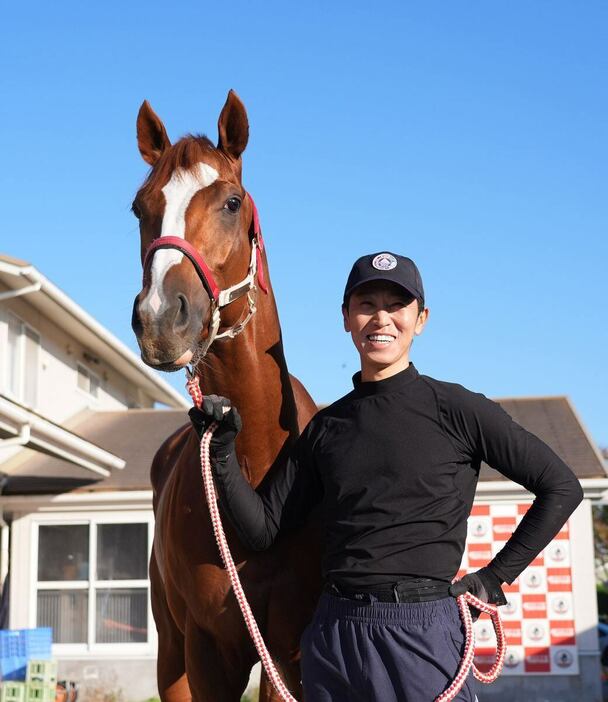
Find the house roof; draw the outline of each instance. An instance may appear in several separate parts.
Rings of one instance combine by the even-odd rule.
[[[46,278],[33,266],[28,263],[0,253],[0,283],[17,293],[22,290],[28,303],[82,343],[93,353],[102,358],[156,401],[169,406],[188,408],[189,401],[164,380],[159,373],[148,367],[125,345],[54,284]]]
[[[497,401],[516,422],[548,444],[572,469],[579,479],[590,478],[606,478],[608,473],[600,452],[568,398],[564,396],[549,397],[497,399]],[[479,480],[496,480],[507,481],[508,479],[483,463]]]
[[[120,411],[85,411],[66,424],[70,430],[122,458],[126,464],[123,470],[113,472],[108,478],[98,479],[77,466],[57,458],[26,449],[0,466],[6,477],[2,495],[29,494],[46,494],[63,492],[69,490],[138,490],[151,488],[149,476],[152,459],[163,441],[177,429],[189,421],[185,410],[131,409]]]
[[[57,493],[69,490],[141,490],[150,488],[149,473],[153,456],[164,440],[189,419],[183,410],[140,410],[97,412],[87,411],[68,423],[67,428],[126,461],[125,468],[104,479],[96,479],[84,471],[57,458],[24,451],[1,466],[8,475],[3,491],[4,495]],[[547,443],[573,470],[578,478],[606,478],[607,472],[600,453],[587,433],[570,402],[566,397],[504,399],[499,402],[513,419]],[[507,481],[502,475],[484,464],[480,476],[481,481]]]

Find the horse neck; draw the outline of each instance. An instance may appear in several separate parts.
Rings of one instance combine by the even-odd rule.
[[[256,312],[242,333],[232,339],[227,338],[213,343],[203,364],[198,369],[203,393],[223,395],[228,398],[239,411],[243,420],[243,427],[236,446],[241,457],[246,456],[249,478],[253,484],[259,483],[288,438],[297,436],[297,412],[292,388],[283,349],[280,326],[273,292],[269,284],[268,294],[258,291]]]

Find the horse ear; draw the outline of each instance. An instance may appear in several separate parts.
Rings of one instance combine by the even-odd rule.
[[[235,159],[239,158],[247,145],[249,134],[249,128],[247,116],[245,108],[240,99],[234,91],[230,90],[218,121],[218,149],[220,149]]]
[[[171,144],[164,126],[160,119],[153,110],[147,100],[144,100],[140,108],[137,119],[137,138],[139,150],[143,158],[149,165],[154,166],[162,154]]]

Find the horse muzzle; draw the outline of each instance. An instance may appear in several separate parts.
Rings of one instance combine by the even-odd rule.
[[[185,367],[192,359],[200,342],[199,336],[203,323],[209,312],[209,303],[193,305],[185,294],[181,293],[174,294],[160,306],[156,306],[144,290],[134,300],[132,316],[132,327],[137,339],[142,359],[146,364],[159,370],[172,371]]]

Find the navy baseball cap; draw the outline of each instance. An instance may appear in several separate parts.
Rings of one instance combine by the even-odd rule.
[[[353,265],[346,284],[343,301],[345,305],[350,295],[356,288],[365,283],[376,280],[383,280],[395,283],[399,285],[424,304],[424,291],[420,273],[416,265],[410,258],[389,252],[380,252],[360,257]]]

